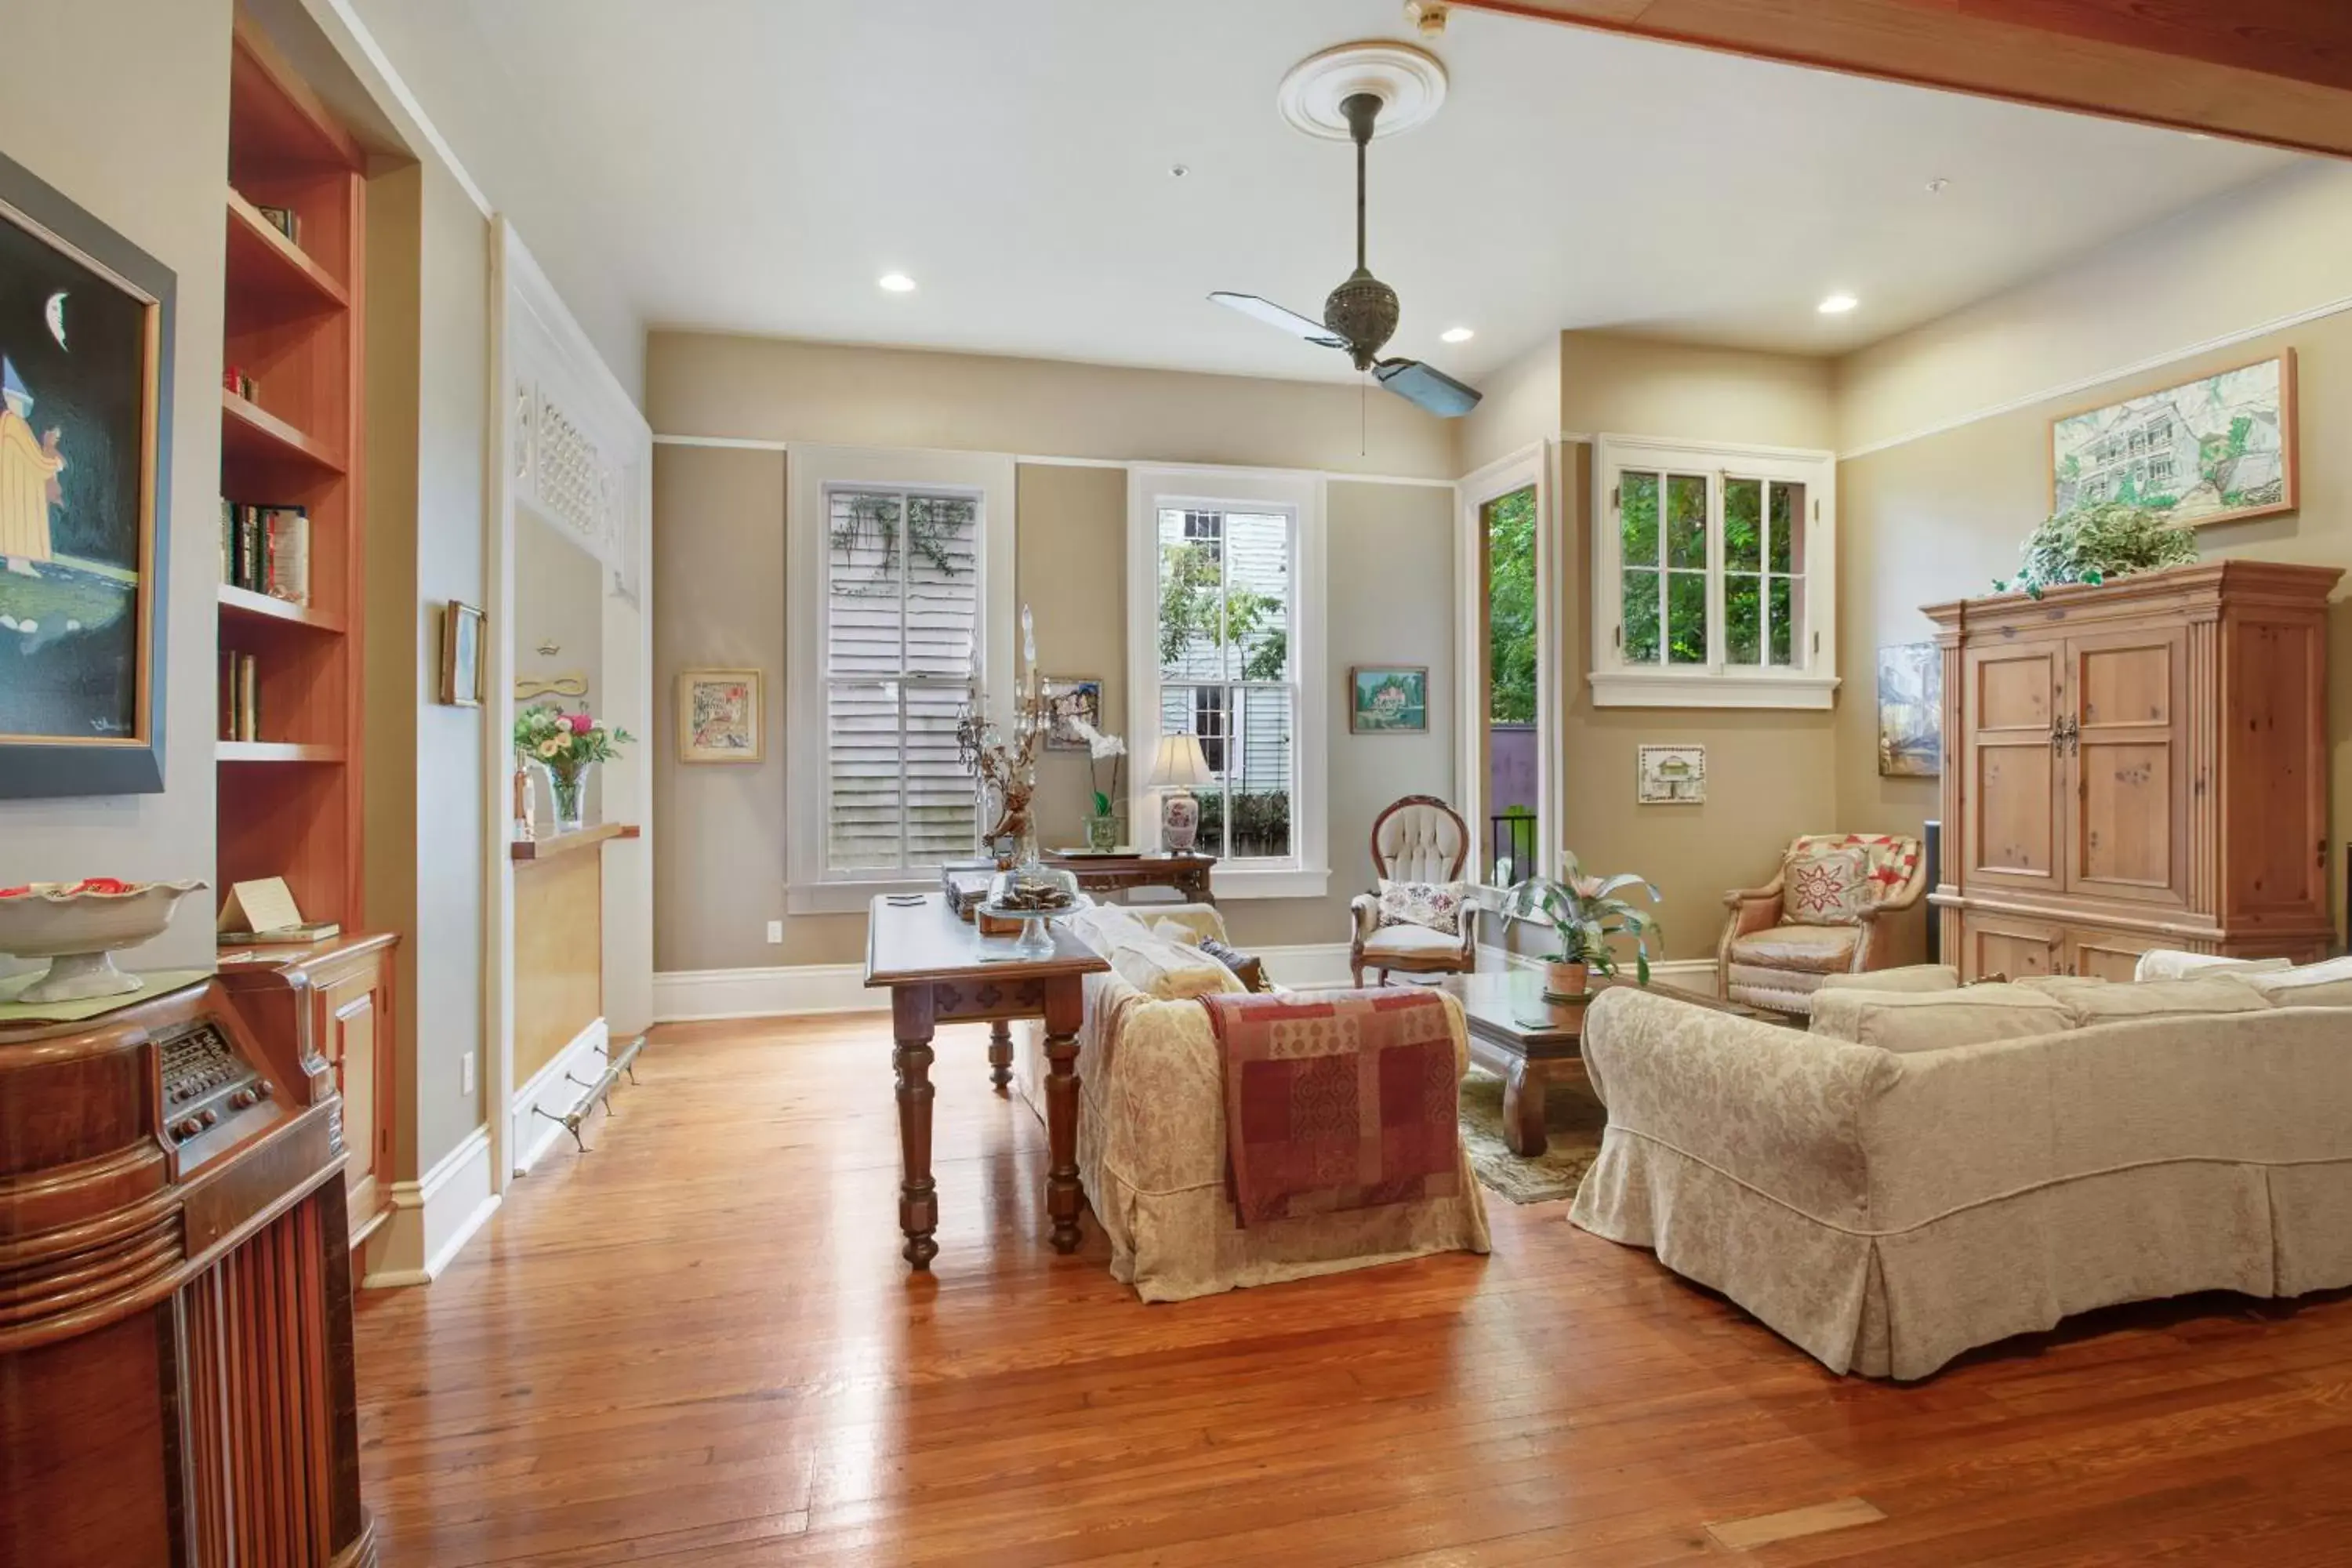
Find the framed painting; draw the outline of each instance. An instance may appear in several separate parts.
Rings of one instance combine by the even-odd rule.
[[[1042,677],[1042,694],[1052,721],[1045,743],[1050,751],[1087,751],[1090,743],[1081,737],[1073,721],[1081,721],[1099,731],[1101,724],[1101,681],[1093,678]]]
[[[463,707],[480,707],[484,698],[482,651],[486,621],[485,611],[453,599],[444,605],[441,626],[442,637],[439,701]]]
[[[1878,648],[1879,774],[1885,777],[1937,777],[1941,775],[1942,661],[1938,647],[1931,641]]]
[[[697,669],[680,672],[677,688],[677,755],[685,763],[759,763],[764,752],[761,671],[754,669]]]
[[[1637,804],[1705,804],[1706,768],[1704,745],[1645,744],[1637,747]]]
[[[164,787],[169,466],[174,274],[20,166],[0,156],[0,797],[30,797],[157,793]]]
[[[2055,419],[2051,425],[2053,512],[2061,513],[2111,501],[2147,508],[2182,526],[2196,527],[2292,510],[2297,504],[2299,477],[2295,354],[2290,348],[2271,358]]]
[[[1428,679],[1426,667],[1358,666],[1350,668],[1350,731],[1354,733],[1426,733],[1429,728],[1428,707]]]

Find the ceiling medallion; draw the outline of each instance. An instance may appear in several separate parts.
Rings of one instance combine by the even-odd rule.
[[[1344,142],[1351,139],[1350,122],[1343,106],[1350,96],[1368,93],[1379,99],[1381,107],[1373,135],[1382,139],[1412,129],[1433,118],[1444,100],[1448,79],[1442,62],[1423,49],[1399,42],[1374,40],[1342,44],[1307,58],[1286,74],[1277,90],[1277,104],[1286,123],[1312,136]]]

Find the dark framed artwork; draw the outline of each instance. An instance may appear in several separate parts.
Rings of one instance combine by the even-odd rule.
[[[444,605],[441,622],[441,652],[438,699],[441,703],[464,707],[480,707],[484,700],[483,654],[486,616],[484,610],[452,599]]]
[[[159,793],[164,784],[169,463],[174,274],[14,162],[0,156],[0,797],[28,797]]]
[[[1101,726],[1101,682],[1097,678],[1042,677],[1042,693],[1051,721],[1045,742],[1048,751],[1088,751],[1091,744],[1073,726],[1072,721],[1080,721],[1099,731]]]
[[[1357,666],[1349,668],[1350,733],[1425,733],[1429,730],[1427,667]]]

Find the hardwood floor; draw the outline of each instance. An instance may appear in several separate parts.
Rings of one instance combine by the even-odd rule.
[[[1145,1307],[1109,1278],[1098,1228],[1076,1256],[1057,1258],[1045,1240],[1044,1131],[1024,1105],[990,1090],[983,1031],[941,1031],[935,1156],[942,1211],[933,1274],[911,1277],[898,1255],[895,1126],[885,1022],[864,1017],[661,1030],[583,1156],[552,1152],[445,1277],[428,1289],[364,1294],[358,1318],[363,1478],[389,1568],[807,1563],[1634,1565],[1709,1561],[1937,1568],[1967,1564],[2346,1564],[2352,1552],[2352,1299],[2284,1305],[2219,1297],[2097,1315],[2052,1336],[1985,1352],[1919,1386],[1838,1379],[1726,1303],[1566,1223],[1565,1204],[1517,1208],[1489,1194],[1494,1256],[1452,1256],[1177,1305]]]

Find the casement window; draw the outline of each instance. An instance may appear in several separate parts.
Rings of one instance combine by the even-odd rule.
[[[1190,734],[1197,739],[1213,782],[1193,791],[1201,805],[1200,847],[1219,858],[1216,888],[1227,896],[1318,896],[1328,881],[1324,828],[1321,483],[1292,475],[1140,469],[1130,471],[1129,629],[1129,741],[1137,793],[1130,804],[1130,836],[1139,845],[1156,846],[1160,806],[1148,774],[1161,735]]]
[[[956,731],[977,668],[999,718],[1009,714],[1012,668],[1013,485],[1011,460],[979,455],[794,447],[789,452],[786,531],[788,909],[796,913],[862,910],[873,893],[935,886],[940,862],[971,854],[976,832],[974,781],[959,762]]]
[[[1834,461],[1829,453],[1664,442],[1603,435],[1596,444],[1593,691],[1596,706],[1826,708],[1835,689]]]
[[[981,631],[980,555],[983,502],[978,492],[845,484],[825,489],[825,873],[837,877],[912,877],[971,851],[976,831],[974,784],[958,757],[957,731]]]

